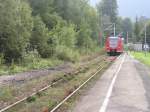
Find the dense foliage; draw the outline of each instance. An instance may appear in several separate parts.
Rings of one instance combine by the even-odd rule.
[[[112,23],[117,23],[117,16],[118,12],[117,8],[118,10],[117,0],[101,0],[101,2],[97,5],[99,6],[97,6],[99,11],[100,11],[102,16],[104,16],[108,17],[109,21]]]
[[[31,14],[31,9],[29,5],[26,1],[22,0],[0,0],[0,38],[0,53],[4,54],[4,58],[6,59],[6,62],[11,62],[12,60],[16,60],[15,61],[22,57],[23,53],[26,52],[26,49],[29,43],[29,41],[33,27],[33,18]]]
[[[0,53],[3,57],[6,63],[18,62],[22,61],[26,58],[27,54],[31,54],[31,52],[37,51],[39,57],[44,58],[50,58],[57,57],[63,60],[75,61],[79,54],[86,50],[87,51],[91,51],[97,44],[98,40],[99,24],[97,10],[90,6],[87,0],[0,0]],[[82,51],[81,49],[85,49]]]
[[[24,62],[29,53],[29,56],[36,51],[36,57],[43,58],[47,58],[51,59],[54,57],[62,60],[73,61],[77,60],[80,54],[84,54],[90,52],[98,46],[99,41],[99,37],[100,31],[104,38],[105,36],[104,25],[110,23],[116,23],[116,31],[118,35],[123,32],[123,36],[126,37],[128,32],[130,38],[134,38],[131,40],[137,41],[142,40],[141,36],[143,36],[143,32],[142,27],[147,21],[138,20],[137,17],[135,24],[128,18],[124,18],[118,17],[118,9],[117,0],[102,0],[97,4],[97,9],[93,7],[89,4],[88,0],[0,0],[0,58],[3,58],[1,63]]]

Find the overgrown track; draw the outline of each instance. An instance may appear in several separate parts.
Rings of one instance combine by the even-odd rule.
[[[95,74],[94,74],[86,81],[80,86],[72,93],[68,96],[59,104],[50,112],[53,112],[58,109],[61,105],[62,104],[77,92],[78,92],[79,88],[80,89],[89,81],[102,70],[102,69],[106,66],[102,63],[106,61],[107,57],[108,56],[103,55],[103,57],[102,55],[99,61],[94,60],[96,61],[89,62],[85,64],[85,62],[82,66],[82,68],[80,67],[75,71],[71,73],[65,74],[65,76],[68,75],[76,75],[83,71],[87,70],[89,66],[97,64],[99,64],[99,66]],[[46,86],[46,87],[43,88],[22,99],[21,99],[18,101],[8,106],[1,110],[0,111],[1,112],[5,112],[3,111],[9,110],[17,105],[18,105],[29,98],[34,96],[41,92],[42,92],[50,88],[64,80],[63,78],[61,78],[53,80],[51,84]]]
[[[18,85],[22,84],[27,83],[32,80],[47,76],[51,74],[54,75],[52,74],[57,74],[62,72],[64,73],[68,73],[73,71],[75,69],[72,69],[72,64],[68,62],[66,62],[64,63],[59,65],[55,67],[44,69],[35,70],[21,73],[19,73],[12,75],[1,76],[0,79],[0,86],[3,85],[14,85],[18,84]],[[104,57],[105,55],[98,55],[94,56],[89,57],[91,58],[85,58],[84,60],[80,60],[82,61],[78,63],[80,63],[79,66],[81,66],[88,65],[88,64],[97,60]]]
[[[62,101],[54,108],[49,112],[54,112],[63,104],[76,93],[85,85],[96,75],[105,67],[104,65],[100,65],[95,73],[88,79],[75,90]]]
[[[64,103],[72,97],[83,87],[92,79],[106,67],[106,64],[102,64],[102,61],[97,69],[97,71],[92,75],[90,76],[92,77],[90,77],[76,89],[65,98],[63,99],[65,100],[63,100],[58,104],[51,110],[50,111],[50,112],[54,112],[58,110]],[[119,55],[119,57],[115,56],[110,56],[112,57],[107,57],[106,61],[107,60],[108,60],[112,62],[116,60],[116,59],[120,57]]]

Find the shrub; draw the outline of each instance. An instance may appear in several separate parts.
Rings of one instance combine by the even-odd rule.
[[[35,102],[36,101],[36,97],[34,96],[30,97],[28,97],[27,100],[27,102],[32,103],[30,102]]]
[[[24,54],[23,59],[23,64],[26,64],[24,65],[31,63],[37,62],[38,61],[40,57],[37,51],[35,49],[34,51],[30,51],[30,52]]]
[[[1,1],[2,5],[3,3],[3,7],[0,7],[0,44],[0,52],[4,54],[5,61],[8,63],[10,63],[13,61],[11,60],[18,61],[21,57],[22,59],[23,51],[24,53],[27,46],[29,39],[31,35],[31,33],[33,26],[32,21],[32,17],[31,13],[32,13],[31,9],[29,5],[26,1],[20,0],[20,2],[18,5],[18,0],[4,0],[6,1]],[[19,11],[18,9],[19,6]]]
[[[4,62],[4,55],[2,54],[0,54],[0,65],[4,64],[5,60]]]
[[[56,54],[58,58],[65,61],[69,61],[74,62],[78,60],[79,58],[79,54],[76,50],[68,48],[69,47],[63,46],[58,46],[56,50]]]

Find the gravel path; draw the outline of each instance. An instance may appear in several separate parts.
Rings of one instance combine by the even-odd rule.
[[[38,78],[49,75],[55,74],[60,72],[64,72],[67,73],[71,71],[72,71],[71,64],[72,63],[65,63],[56,67],[47,69],[39,70],[35,70],[27,72],[21,73],[20,73],[14,75],[0,76],[0,85],[4,85],[14,83],[12,84],[17,83],[22,83],[33,79]]]

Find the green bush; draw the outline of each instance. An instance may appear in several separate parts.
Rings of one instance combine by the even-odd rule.
[[[79,59],[79,54],[77,50],[71,49],[65,46],[58,46],[56,52],[57,57],[62,60],[67,61],[75,62],[76,61]]]
[[[0,65],[4,64],[5,60],[4,62],[4,55],[2,54],[0,54]]]
[[[54,58],[48,59],[44,59],[40,58],[39,60],[34,62],[35,63],[29,63],[28,65],[28,69],[39,69],[48,68],[54,66],[55,66],[62,63],[63,62],[59,60]]]
[[[31,32],[33,27],[32,20],[32,11],[27,1],[20,0],[20,2],[18,5],[18,0],[7,0],[3,1],[1,0],[0,2],[3,6],[4,7],[0,7],[0,44],[0,53],[3,53],[4,55],[5,60],[7,63],[11,63],[13,61],[11,60],[17,61],[22,58],[23,53],[24,53],[28,43],[29,39],[31,36]],[[18,9],[19,6],[19,11]]]
[[[33,63],[38,61],[40,57],[37,51],[35,49],[34,51],[30,51],[30,52],[24,54],[23,59],[23,63],[22,64],[26,65],[30,63]]]
[[[51,56],[52,54],[52,50],[50,45],[48,45],[49,37],[49,31],[45,24],[44,24],[42,20],[39,16],[35,16],[37,17],[34,17],[34,28],[32,34],[32,38],[30,40],[31,48],[33,49],[37,49],[38,52],[42,58],[47,58]]]
[[[27,102],[31,103],[36,101],[36,97],[34,96],[29,97],[27,98]]]

